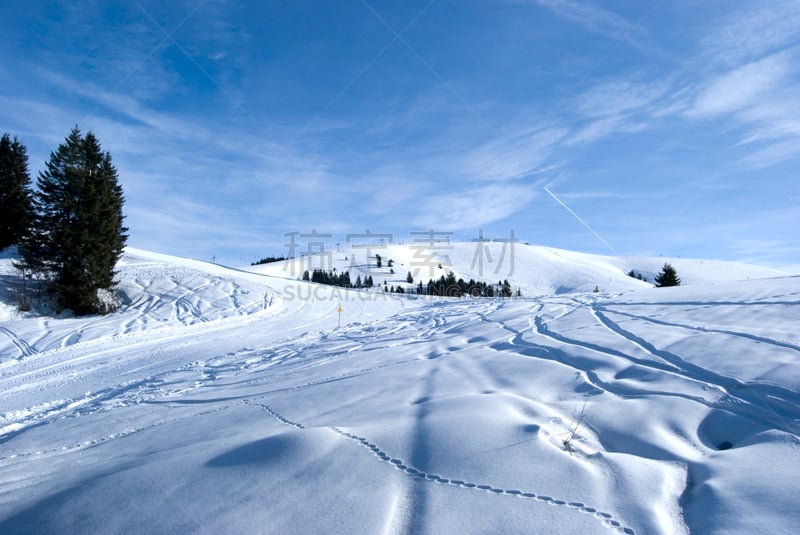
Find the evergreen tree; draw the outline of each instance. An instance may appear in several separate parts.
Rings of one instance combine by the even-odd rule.
[[[406,278],[407,283],[412,284],[413,284],[414,280],[412,275],[410,271],[409,271]]]
[[[513,294],[511,286],[508,280],[507,279],[503,281],[501,289],[501,296],[504,297],[511,297]]]
[[[461,288],[458,284],[454,274],[451,270],[444,279],[445,295],[451,297],[461,297]]]
[[[660,273],[655,276],[655,283],[656,287],[680,286],[681,281],[676,271],[669,263],[665,263]]]
[[[63,143],[51,155],[44,172],[40,173],[37,184],[39,189],[35,199],[36,216],[35,223],[38,230],[23,247],[21,252],[27,264],[34,266],[43,266],[52,274],[58,309],[70,309],[78,315],[106,311],[98,296],[98,290],[112,288],[116,264],[127,240],[122,211],[124,200],[116,169],[112,164],[110,154],[102,151],[97,139],[91,131],[82,138],[76,126]]]
[[[8,134],[4,134],[0,140],[0,250],[12,245],[19,244],[26,236],[32,223],[33,208],[31,186],[31,180],[28,168],[27,148],[14,137],[13,141]]]

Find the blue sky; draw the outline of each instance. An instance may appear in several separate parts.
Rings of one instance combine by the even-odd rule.
[[[0,10],[0,131],[15,134],[28,146],[33,176],[74,125],[94,131],[117,165],[125,194],[129,245],[166,253],[236,263],[285,252],[286,232],[327,233],[342,243],[347,233],[391,233],[396,241],[411,241],[411,231],[452,231],[456,239],[508,237],[512,228],[521,241],[588,252],[729,259],[800,270],[800,179],[800,1],[651,0],[504,0],[170,1],[5,2]]]

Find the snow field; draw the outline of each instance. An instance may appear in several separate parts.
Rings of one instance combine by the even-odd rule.
[[[120,532],[553,533],[791,533],[800,518],[792,499],[800,469],[798,446],[800,336],[795,329],[800,292],[798,278],[787,277],[653,290],[619,272],[620,287],[608,291],[501,300],[419,299],[351,292],[132,250],[119,269],[126,301],[118,314],[102,318],[60,319],[31,316],[4,321],[0,368],[0,532]],[[562,265],[556,287],[580,287],[595,275]],[[469,260],[454,259],[457,273],[469,273]],[[541,287],[534,279],[519,275],[517,284]],[[735,265],[725,279],[743,272]]]

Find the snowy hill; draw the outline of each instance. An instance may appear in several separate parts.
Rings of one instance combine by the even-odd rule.
[[[302,265],[270,264],[241,270],[129,249],[120,265],[121,312],[106,317],[62,318],[16,313],[8,298],[14,286],[9,257],[0,260],[5,306],[0,319],[0,533],[603,533],[794,533],[800,517],[795,501],[800,445],[800,279],[749,265],[670,258],[686,286],[656,289],[625,275],[631,268],[650,278],[666,259],[620,259],[517,245],[513,274],[494,274],[494,265],[474,263],[475,244],[455,244],[421,266],[414,250],[396,244],[378,253],[394,262],[395,273],[369,265],[377,283],[402,284],[409,269],[453,271],[462,278],[509,279],[526,296],[518,299],[422,299],[330,288],[299,281]],[[334,252],[337,271],[362,262],[363,249]],[[502,244],[489,244],[492,263],[499,263]]]
[[[695,259],[652,257],[612,257],[516,243],[512,246],[498,242],[460,243],[437,243],[431,248],[421,245],[398,245],[351,247],[303,256],[291,260],[245,268],[251,271],[281,277],[300,277],[304,271],[319,268],[341,272],[349,271],[354,282],[357,276],[372,275],[377,284],[401,285],[410,288],[420,281],[424,283],[453,271],[457,278],[481,280],[493,283],[506,279],[526,296],[534,296],[593,291],[595,287],[604,292],[614,292],[652,287],[655,276],[667,261],[675,267],[684,285],[705,285],[730,281],[783,276],[788,273],[768,268],[732,262]],[[648,283],[627,276],[631,270],[647,279]],[[415,284],[406,284],[406,276],[410,272],[415,280]],[[382,268],[376,266],[376,254],[382,257]],[[387,264],[394,260],[392,268]]]

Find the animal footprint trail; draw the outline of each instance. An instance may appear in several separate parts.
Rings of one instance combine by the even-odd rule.
[[[531,500],[559,507],[564,507],[580,513],[592,515],[605,526],[619,531],[627,535],[635,535],[635,531],[629,527],[625,526],[610,513],[605,512],[578,501],[569,501],[542,494],[516,489],[507,489],[492,485],[469,481],[464,479],[451,478],[417,469],[401,459],[393,457],[376,445],[365,438],[348,432],[336,426],[330,426],[329,429],[349,441],[356,443],[370,452],[380,461],[391,466],[416,480],[425,481],[436,484],[452,486],[472,491],[477,491]],[[301,430],[308,429],[304,424],[290,420],[265,403],[257,403],[245,401],[245,404],[261,408],[281,423]]]

